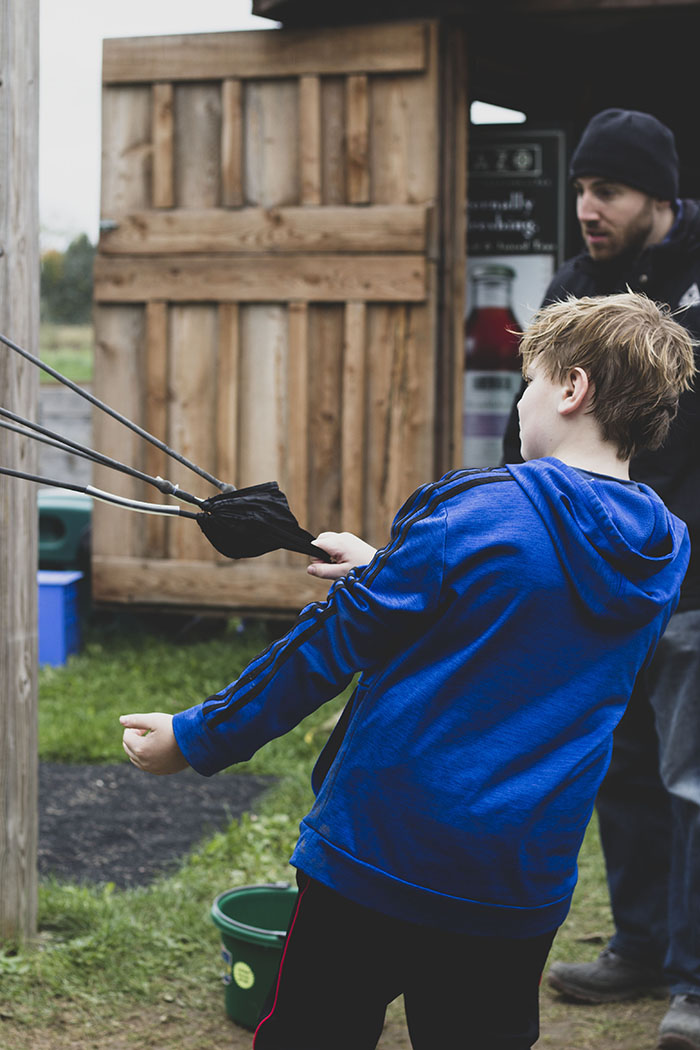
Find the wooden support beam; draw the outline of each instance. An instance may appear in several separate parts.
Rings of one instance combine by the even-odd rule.
[[[183,256],[140,257],[137,262],[127,257],[97,256],[94,273],[94,295],[97,302],[132,303],[163,299],[173,302],[279,302],[292,299],[303,301],[338,302],[350,299],[391,302],[422,301],[426,298],[426,261],[424,256],[398,255],[389,261],[385,255],[255,256],[238,256],[204,258]]]
[[[37,527],[36,488],[26,482],[2,477],[0,481],[0,943],[29,940],[36,932],[37,900],[38,781],[37,738]],[[39,0],[0,0],[0,143],[0,250],[0,330],[37,355],[38,351],[39,315],[38,123],[39,39]],[[26,417],[36,418],[38,384],[37,369],[4,348],[0,356],[0,384],[4,406]],[[0,443],[2,462],[8,466],[35,473],[36,451],[33,441],[22,443],[4,431]]]
[[[92,563],[95,582],[103,601],[129,604],[183,607],[183,594],[187,595],[193,609],[225,610],[229,615],[236,611],[252,610],[260,616],[266,609],[296,613],[304,604],[324,599],[329,585],[304,574],[304,556],[298,554],[293,565],[279,564],[279,553],[272,553],[250,561],[209,562],[181,560],[153,560],[112,556],[97,556]],[[173,522],[183,528],[197,528],[192,521]],[[274,565],[274,570],[263,575],[259,570],[263,565]]]
[[[341,75],[352,73],[422,72],[426,65],[426,43],[424,26],[418,23],[391,25],[389,34],[384,25],[363,25],[313,29],[313,33],[288,30],[281,32],[256,31],[190,35],[186,36],[119,38],[104,40],[102,74],[104,83],[131,83],[176,80],[201,80],[203,68],[212,80],[231,77],[251,78],[292,77],[306,73],[318,75]]]
[[[366,208],[328,205],[321,210],[305,207],[249,208],[233,211],[222,209],[182,209],[177,212],[134,211],[120,218],[115,229],[101,234],[100,255],[173,254],[185,253],[202,254],[269,252],[396,252],[419,253],[425,251],[429,226],[429,207],[422,205],[383,205]]]

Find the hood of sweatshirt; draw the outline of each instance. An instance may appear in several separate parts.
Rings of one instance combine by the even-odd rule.
[[[595,617],[642,626],[657,616],[661,607],[677,603],[679,590],[688,565],[690,546],[686,526],[668,510],[656,494],[646,486],[577,470],[552,457],[507,467],[544,521],[565,572],[581,601]]]

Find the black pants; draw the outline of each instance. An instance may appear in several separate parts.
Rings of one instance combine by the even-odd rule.
[[[556,930],[530,939],[484,938],[442,931],[397,920],[350,901],[317,882],[301,876],[299,901],[289,930],[278,977],[254,1037],[254,1050],[374,1050],[381,1035],[387,1004],[403,993],[409,1034],[415,1050],[528,1050],[539,1036],[539,981]]]

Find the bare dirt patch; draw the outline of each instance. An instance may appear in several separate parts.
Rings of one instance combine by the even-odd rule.
[[[3,1050],[252,1050],[252,1033],[233,1023],[225,1014],[223,989],[208,988],[203,1003],[194,1011],[176,1002],[165,1002],[124,1017],[118,1024],[108,1026],[95,1019],[73,1017],[68,1013],[59,1016],[48,1029],[27,1029],[9,1020],[0,1021],[0,1045]],[[536,1050],[655,1050],[657,1026],[666,1008],[665,1002],[645,999],[633,1003],[588,1007],[563,1003],[546,990],[542,992],[542,1033]],[[384,1031],[377,1050],[411,1050],[403,1015],[402,1004],[399,1000],[390,1006]],[[468,1042],[468,1020],[465,1016],[464,1042],[458,1035],[453,1046],[473,1049]],[[507,993],[503,1005],[507,1009]]]

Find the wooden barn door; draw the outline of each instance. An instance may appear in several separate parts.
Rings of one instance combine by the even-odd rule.
[[[313,531],[344,528],[382,544],[395,509],[414,488],[449,466],[456,425],[457,327],[463,280],[464,141],[466,96],[436,24],[421,23],[298,31],[284,30],[106,41],[104,45],[102,232],[95,271],[96,393],[197,463],[238,487],[276,478],[301,524]],[[147,517],[99,504],[94,515],[93,576],[96,601],[287,611],[324,595],[323,586],[305,575],[303,557],[280,552],[252,561],[229,562],[217,555],[192,521]],[[205,496],[213,490],[109,419],[95,413],[95,446]],[[95,484],[152,502],[156,491],[98,470]]]

